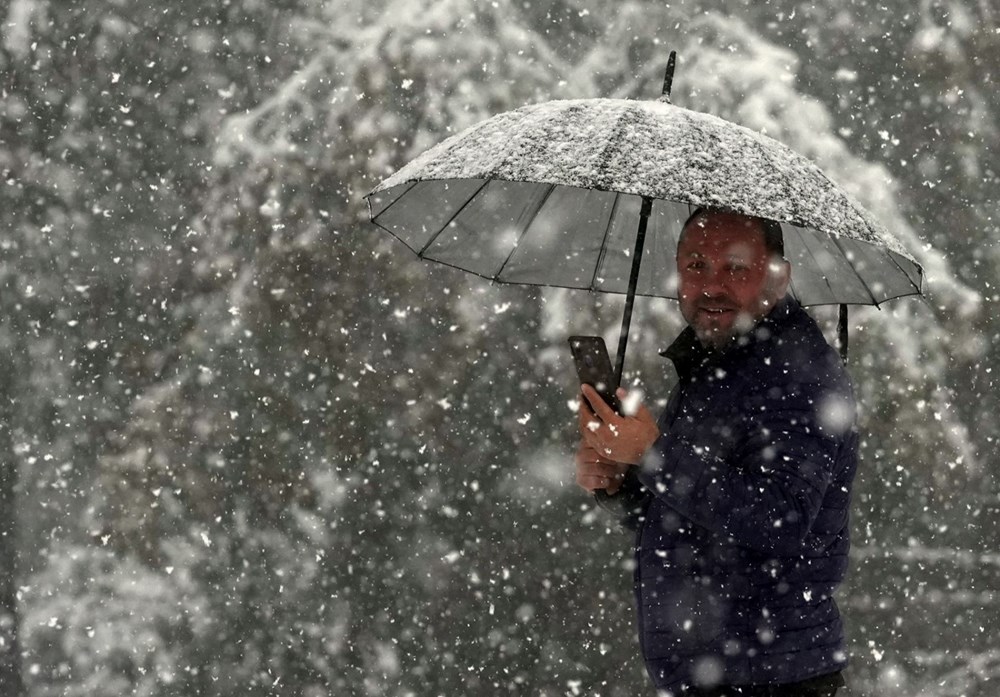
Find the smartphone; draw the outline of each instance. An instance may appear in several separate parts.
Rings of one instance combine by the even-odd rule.
[[[614,377],[614,373],[607,349],[603,338],[596,336],[570,336],[569,341],[580,383],[591,385],[611,408],[620,414],[622,413],[620,401],[615,393],[618,385]]]

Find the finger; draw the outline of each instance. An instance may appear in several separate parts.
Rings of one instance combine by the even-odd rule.
[[[639,417],[640,412],[643,408],[643,404],[642,399],[643,395],[641,390],[628,391],[624,388],[619,387],[616,394],[622,406],[622,415],[626,417]]]
[[[584,467],[590,466],[592,464],[600,461],[599,455],[590,445],[585,442],[583,442],[577,451],[574,460],[578,469]]]
[[[582,391],[580,392],[579,399],[578,420],[581,426],[581,430],[588,422],[595,420],[595,415],[590,405]]]
[[[596,448],[586,442],[582,442],[575,455],[575,462],[578,467],[587,466],[594,464],[599,464],[615,468],[617,472],[626,470],[628,466],[622,463],[617,462],[602,454],[599,448]]]
[[[593,457],[592,461],[604,465],[616,468],[620,468],[623,464],[614,460],[607,454],[607,450],[603,450],[598,448],[592,448]]]
[[[577,476],[577,484],[587,491],[592,493],[598,490],[605,490],[614,485],[614,481],[610,478],[596,475]]]
[[[621,486],[624,479],[624,475],[620,473],[611,474],[583,473],[578,472],[576,479],[579,486],[589,491],[593,491],[599,489],[604,489],[610,494],[615,493]]]
[[[618,477],[623,476],[628,467],[610,460],[588,446],[582,445],[574,456],[577,474],[594,475],[609,477]]]
[[[587,476],[596,476],[611,479],[619,479],[623,478],[624,474],[617,465],[589,462],[580,466],[577,470],[580,475]]]
[[[578,421],[579,425],[579,431],[586,441],[592,442],[592,436],[601,427],[601,422],[591,409],[585,398],[581,395]]]
[[[593,410],[595,415],[602,421],[606,423],[611,423],[618,417],[616,413],[601,397],[594,388],[589,385],[585,384],[581,386],[583,394]]]
[[[612,451],[605,439],[610,437],[606,427],[597,428],[590,428],[584,427],[581,432],[581,437],[585,444],[599,457],[604,461],[612,462]],[[599,426],[600,422],[595,419],[590,424],[590,426]]]

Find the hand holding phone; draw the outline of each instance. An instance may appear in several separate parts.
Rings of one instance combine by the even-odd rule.
[[[643,403],[637,402],[631,407],[627,416],[616,393],[618,387],[603,340],[599,337],[575,336],[569,339],[581,383],[590,385],[608,406],[615,411],[616,415],[609,414],[607,410],[585,396],[580,406],[580,423],[581,435],[586,443],[603,457],[617,463],[638,464],[660,435],[657,421]]]

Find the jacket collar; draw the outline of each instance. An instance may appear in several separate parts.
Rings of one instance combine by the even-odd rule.
[[[726,345],[718,349],[710,349],[703,346],[697,338],[693,329],[689,326],[684,329],[670,346],[659,354],[673,361],[680,375],[690,374],[693,369],[706,362],[717,363],[737,353],[745,352],[754,345],[770,340],[787,322],[791,314],[800,308],[799,303],[790,296],[785,296],[766,316],[759,320],[751,330],[735,338]]]

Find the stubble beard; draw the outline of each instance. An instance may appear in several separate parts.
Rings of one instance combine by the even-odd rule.
[[[739,311],[735,316],[730,324],[726,325],[712,321],[696,322],[692,325],[697,338],[703,346],[712,349],[719,349],[752,330],[758,320],[747,312]]]

